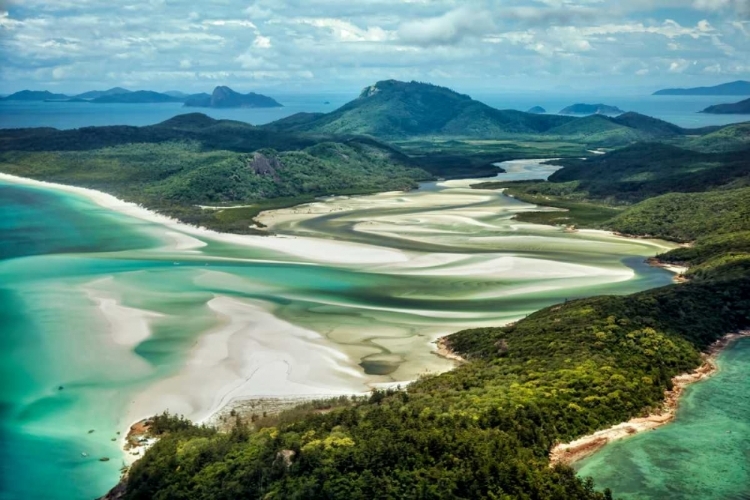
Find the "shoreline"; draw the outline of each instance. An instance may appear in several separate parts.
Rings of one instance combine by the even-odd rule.
[[[107,193],[91,189],[31,179],[0,173],[0,179],[22,185],[56,190],[84,197],[100,207],[160,226],[164,231],[161,237],[164,247],[174,250],[191,250],[197,254],[206,243],[197,238],[203,238],[258,249],[282,252],[291,257],[303,258],[314,265],[316,261],[340,266],[387,265],[400,267],[416,267],[417,271],[424,265],[419,257],[405,251],[352,242],[309,237],[275,235],[271,236],[241,235],[222,233],[184,223],[131,202],[127,202]],[[299,397],[305,393],[330,394],[328,390],[308,387],[301,394],[253,389],[250,380],[255,374],[246,373],[229,381],[229,372],[244,372],[243,364],[222,363],[218,368],[221,376],[205,381],[196,376],[196,362],[218,362],[215,357],[224,344],[208,349],[205,340],[215,336],[233,338],[235,343],[241,341],[237,333],[225,330],[233,321],[224,314],[224,332],[221,328],[205,332],[189,357],[188,368],[140,393],[123,416],[123,421],[131,427],[152,416],[153,411],[148,409],[158,397],[161,402],[158,412],[168,408],[174,413],[183,413],[197,421],[206,421],[219,414],[222,409],[241,399],[245,401],[265,397]],[[147,322],[150,318],[141,311],[124,308],[110,297],[96,297],[100,307],[118,316],[130,316],[133,321]],[[215,384],[219,377],[226,382],[221,388],[213,387],[212,394],[218,389],[222,395],[217,399],[208,394],[198,394],[191,397],[180,397],[178,388]],[[450,351],[444,339],[438,339],[436,348],[431,349],[432,353],[454,362],[466,362],[463,358]],[[268,367],[278,374],[290,374],[296,367],[275,358]],[[119,335],[120,344],[128,344],[148,335],[147,331],[134,336]],[[243,308],[253,309],[264,316],[273,314],[259,304],[244,304]],[[350,364],[336,356],[329,353],[334,364]],[[586,232],[610,236],[618,236],[606,231],[582,230]],[[362,393],[361,390],[330,391],[341,394]],[[193,354],[202,349],[206,355],[199,359],[193,358]],[[226,306],[225,300],[217,300],[213,305]],[[250,332],[242,342],[254,341]],[[648,243],[661,248],[661,243],[655,241]],[[274,358],[284,354],[283,350],[275,353]],[[125,455],[132,460],[132,455],[125,450]],[[123,437],[123,446],[128,438]],[[626,240],[631,238],[619,236]]]
[[[434,342],[433,342],[436,346],[435,354],[446,359],[460,363],[466,363],[467,360],[455,352],[449,347],[448,342],[447,335],[439,338]]]
[[[716,360],[720,353],[739,339],[750,338],[750,330],[727,334],[713,343],[703,355],[704,362],[697,368],[691,372],[681,374],[672,378],[673,389],[664,393],[665,397],[661,408],[645,417],[637,417],[630,420],[579,438],[569,443],[560,443],[552,448],[549,455],[550,467],[560,464],[568,466],[592,455],[608,444],[648,430],[652,430],[667,424],[674,420],[679,404],[679,400],[684,391],[689,385],[709,378],[719,370]]]

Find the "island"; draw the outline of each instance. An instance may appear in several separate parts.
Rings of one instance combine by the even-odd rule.
[[[246,94],[239,93],[226,86],[217,86],[211,95],[205,94],[199,94],[188,97],[185,101],[184,106],[189,107],[230,108],[267,108],[282,107],[282,104],[270,97],[264,95],[251,92]]]
[[[7,101],[51,101],[49,100],[56,101],[65,100],[71,97],[67,95],[54,93],[47,91],[41,91],[23,90],[12,94],[0,100]]]
[[[142,91],[105,95],[96,98],[90,101],[93,103],[116,103],[131,104],[154,103],[183,102],[182,98],[172,96],[165,94],[152,91]]]
[[[670,95],[695,96],[710,96],[714,95],[718,96],[723,95],[750,95],[750,81],[738,80],[740,81],[731,82],[709,87],[683,88],[675,88],[659,90],[652,95],[659,96]]]
[[[617,115],[625,113],[619,107],[602,104],[589,104],[579,103],[567,107],[561,110],[559,114],[566,115],[591,115],[595,114],[606,115]]]
[[[547,113],[546,109],[540,106],[534,106],[527,111],[527,113],[538,114],[545,114]]]
[[[710,106],[700,112],[702,113],[715,114],[750,114],[750,98],[736,103],[721,104]]]
[[[73,99],[86,100],[91,100],[106,96],[111,96],[131,93],[131,91],[127,89],[120,87],[115,87],[110,89],[102,91],[99,90],[89,91],[76,95]]]

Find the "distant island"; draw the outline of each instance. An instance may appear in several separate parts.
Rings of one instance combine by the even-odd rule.
[[[710,87],[680,88],[665,89],[657,91],[652,95],[692,95],[696,96],[725,95],[750,95],[750,82],[741,80]]]
[[[540,106],[534,106],[527,111],[527,113],[536,114],[545,114],[547,113],[546,109]]]
[[[585,104],[579,103],[567,107],[560,111],[560,114],[567,115],[590,115],[594,114],[609,115],[617,115],[625,113],[619,107],[602,104]]]
[[[65,100],[70,99],[70,96],[63,94],[58,94],[47,91],[38,91],[24,90],[12,94],[2,99],[4,101],[36,101],[59,100]]]
[[[73,99],[84,100],[91,100],[106,96],[125,94],[131,93],[131,91],[120,87],[117,87],[102,91],[97,90],[85,92],[74,96]]]
[[[182,102],[184,99],[178,97],[174,97],[169,95],[152,91],[136,91],[134,92],[104,95],[91,100],[92,103],[123,103],[128,104],[178,102]]]
[[[211,95],[205,94],[198,94],[187,98],[183,106],[187,107],[233,108],[265,108],[282,107],[282,105],[274,99],[264,95],[251,92],[247,94],[243,94],[236,92],[230,88],[225,86],[217,86]]]
[[[7,96],[0,99],[2,101],[55,102],[109,104],[144,104],[167,103],[183,103],[187,107],[236,108],[260,108],[283,107],[274,99],[264,95],[255,93],[241,94],[225,86],[220,86],[215,88],[212,94],[203,93],[189,94],[175,90],[160,92],[145,90],[132,91],[121,87],[116,87],[106,90],[96,90],[84,92],[73,96],[65,94],[42,91],[23,90]]]
[[[736,103],[721,104],[710,106],[702,111],[700,113],[719,114],[750,114],[750,98]]]

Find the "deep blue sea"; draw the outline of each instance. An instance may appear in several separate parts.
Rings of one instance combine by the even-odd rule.
[[[271,122],[299,112],[329,112],[357,97],[358,93],[354,91],[349,93],[277,94],[272,95],[285,107],[262,109],[232,109],[186,108],[180,103],[146,104],[110,104],[43,102],[0,102],[0,128],[52,127],[63,129],[107,125],[130,125],[139,126],[155,124],[179,114],[194,112],[201,112],[216,118],[239,120],[257,125]],[[626,111],[634,111],[668,121],[684,127],[698,127],[750,121],[750,115],[712,115],[698,113],[709,105],[740,101],[742,97],[621,95],[608,95],[541,93],[498,93],[472,94],[474,98],[500,109],[515,109],[525,111],[534,106],[542,106],[550,113],[556,113],[565,107],[577,103],[600,103],[617,106]]]

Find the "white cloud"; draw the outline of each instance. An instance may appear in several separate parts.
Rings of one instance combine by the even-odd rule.
[[[441,16],[411,21],[402,24],[398,30],[398,37],[400,41],[420,45],[445,45],[454,44],[468,37],[480,37],[488,33],[494,27],[491,14],[482,10],[476,10],[469,7],[463,7],[447,12]]]
[[[266,49],[271,48],[272,45],[270,37],[266,37],[261,35],[257,35],[254,40],[253,42],[253,46],[257,48],[259,48]]]
[[[266,85],[354,89],[384,78],[430,80],[470,91],[480,85],[548,86],[553,85],[622,85],[637,77],[640,84],[682,83],[682,79],[726,75],[749,79],[750,23],[737,15],[748,1],[726,0],[529,0],[477,0],[471,3],[454,0],[367,0],[344,2],[337,0],[210,0],[211,9],[198,10],[193,2],[130,0],[126,3],[95,0],[0,0],[0,73],[0,91],[12,91],[28,87],[75,91],[110,85],[151,86],[165,90],[206,91],[218,83],[240,86],[246,80],[262,81]]]

